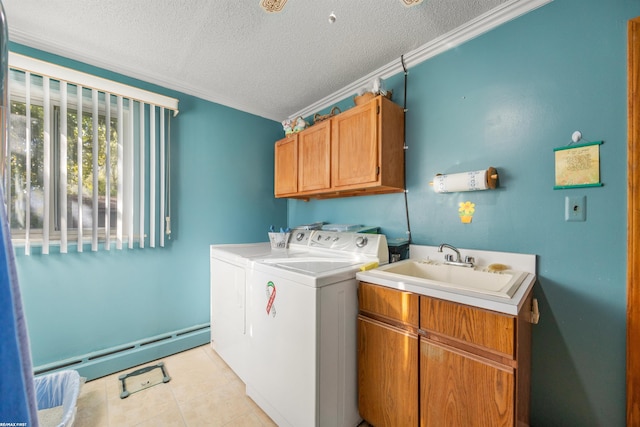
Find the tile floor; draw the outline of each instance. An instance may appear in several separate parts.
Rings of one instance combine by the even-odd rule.
[[[181,353],[163,358],[159,360],[164,362],[171,379],[168,383],[160,384],[121,399],[118,376],[123,373],[131,372],[138,367],[133,367],[121,372],[85,383],[78,399],[75,427],[165,427],[182,426],[186,427],[277,426],[245,393],[245,385],[212,349],[208,344]],[[145,366],[155,363],[150,362],[141,366]]]

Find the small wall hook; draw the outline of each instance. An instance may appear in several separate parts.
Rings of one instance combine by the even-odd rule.
[[[571,137],[573,143],[575,143],[579,142],[582,138],[582,133],[579,131],[574,131]]]

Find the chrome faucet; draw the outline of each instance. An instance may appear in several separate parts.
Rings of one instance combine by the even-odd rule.
[[[443,252],[443,248],[447,248],[455,252],[456,256],[455,260],[452,254],[445,254],[445,264],[457,266],[469,267],[473,267],[475,262],[474,258],[466,255],[464,261],[462,261],[460,253],[458,249],[451,245],[443,243],[438,247],[438,252]]]

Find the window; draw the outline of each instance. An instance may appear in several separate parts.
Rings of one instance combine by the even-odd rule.
[[[70,243],[74,243],[78,251],[83,251],[84,244],[89,244],[94,252],[100,247],[109,250],[113,244],[120,250],[126,242],[128,247],[156,246],[156,236],[160,246],[164,246],[164,237],[169,234],[169,183],[168,176],[170,111],[177,112],[177,100],[160,96],[11,53],[9,92],[11,112],[9,123],[9,153],[5,179],[8,212],[14,243],[23,244],[28,255],[33,244],[42,245],[42,253],[49,253],[50,244],[60,245],[60,252],[66,253]]]

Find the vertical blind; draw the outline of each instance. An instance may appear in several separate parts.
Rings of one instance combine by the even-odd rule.
[[[7,208],[14,243],[23,243],[25,253],[30,255],[33,245],[40,245],[44,254],[48,254],[52,245],[59,245],[60,253],[67,253],[72,244],[79,253],[88,245],[92,251],[110,250],[114,243],[116,249],[141,247],[165,246],[165,236],[170,236],[169,165],[171,117],[178,113],[178,100],[34,59],[10,53],[9,103],[11,111],[9,123],[9,149],[5,177]]]

